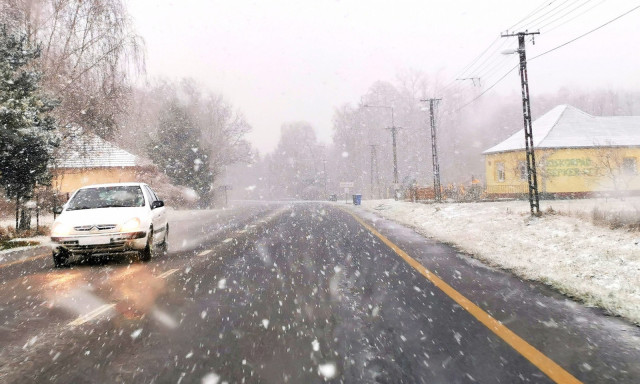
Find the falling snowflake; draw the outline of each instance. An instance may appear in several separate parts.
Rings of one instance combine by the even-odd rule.
[[[318,373],[326,379],[331,379],[335,377],[337,373],[337,368],[335,364],[336,363],[330,362],[329,363],[321,364],[318,367]]]
[[[218,384],[220,379],[220,376],[213,372],[211,372],[204,376],[201,380],[201,384]]]
[[[142,330],[144,329],[140,328],[131,333],[131,338],[135,340],[136,339],[139,337],[142,332]]]

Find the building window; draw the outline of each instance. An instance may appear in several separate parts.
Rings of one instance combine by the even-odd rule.
[[[527,179],[527,166],[525,161],[519,161],[518,165],[518,169],[520,180],[526,181]]]
[[[623,158],[622,169],[624,175],[636,175],[637,173],[637,159],[635,158]]]
[[[503,162],[496,162],[496,180],[499,182],[504,182],[505,180],[505,166]]]

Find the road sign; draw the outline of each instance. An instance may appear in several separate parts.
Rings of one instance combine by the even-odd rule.
[[[353,188],[354,186],[354,182],[340,182],[340,187],[343,188]]]

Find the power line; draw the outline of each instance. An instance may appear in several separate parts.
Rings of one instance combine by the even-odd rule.
[[[504,55],[501,55],[496,64],[491,67],[487,69],[487,71],[478,74],[477,76],[485,79],[488,81],[499,69],[503,67],[503,65],[508,58],[508,57]]]
[[[529,26],[530,25],[536,22],[542,18],[553,12],[559,8],[563,5],[567,3],[568,0],[565,0],[557,6],[540,16],[528,22]],[[521,26],[521,27],[517,29],[527,29],[523,27],[525,26]]]
[[[577,37],[562,44],[542,53],[535,56],[529,59],[529,61],[533,60],[549,53],[567,45],[598,30],[611,23],[619,19],[640,8],[640,4],[626,12],[591,30]]]
[[[473,59],[471,63],[464,67],[462,71],[461,71],[446,85],[442,88],[441,92],[444,92],[451,88],[451,86],[455,84],[458,78],[463,77],[464,74],[488,51],[492,48],[492,46],[500,40],[500,37],[497,37],[494,41],[490,43],[490,45],[481,52],[477,57]]]
[[[552,0],[547,4],[545,5],[544,3],[540,5],[530,13],[522,19],[517,22],[513,25],[510,27],[506,29],[508,30],[512,30],[516,26],[523,22],[544,8],[549,6],[558,0]]]
[[[545,32],[545,36],[546,35],[560,27],[569,23],[579,17],[587,13],[597,7],[605,3],[606,1],[607,0],[603,0],[588,9],[587,9],[570,19],[561,24],[558,25],[546,31]]]
[[[589,3],[594,0],[587,0],[567,12],[556,18],[537,28],[535,29],[540,30],[558,21],[574,12],[578,10]],[[564,24],[565,23],[561,23],[560,25]]]
[[[452,80],[443,87],[440,92],[443,93],[452,88],[457,82],[457,78],[468,77],[480,77],[472,73],[468,76],[465,76],[478,62],[500,39],[498,36],[495,40],[490,43],[487,47],[459,72],[454,76]],[[559,0],[550,0],[552,1],[542,3],[538,6],[526,16],[507,29],[512,29],[517,25],[530,18],[553,4]],[[499,47],[491,53],[477,66],[475,72],[479,71],[485,67],[493,64],[493,62],[487,65],[485,65],[490,58],[494,57],[494,54],[505,44],[504,40]],[[483,66],[482,68],[478,68],[478,66]]]
[[[539,25],[546,22],[550,19],[552,19],[563,12],[567,9],[573,6],[581,0],[573,0],[569,2],[564,2],[554,9],[555,12],[551,12],[547,15],[544,15],[534,20],[528,25],[526,29],[533,29],[537,30],[539,28],[533,28],[534,25]]]
[[[607,25],[619,19],[640,8],[640,4],[626,12],[591,30],[577,37],[562,44],[540,54],[528,59],[529,62],[533,60],[549,53],[565,46],[602,28]],[[473,103],[493,88],[515,69],[517,68],[519,64],[510,69],[502,76],[495,82],[489,87],[477,96],[457,109],[456,112],[458,112]]]
[[[481,76],[485,79],[486,79],[486,83],[491,83],[491,82],[495,76],[493,76],[497,73],[500,73],[508,66],[504,64],[509,60],[509,56],[503,55],[501,60],[498,64],[491,68],[492,69],[485,74]]]
[[[484,50],[468,65],[456,76],[456,78],[461,77],[468,70],[486,53],[500,38],[501,37],[498,37]]]
[[[495,54],[505,46],[508,42],[508,40],[503,40],[502,44],[501,44],[480,64],[478,66],[472,73],[471,71],[471,75],[478,75],[480,71],[484,70],[484,69],[490,65],[492,65],[496,58]]]
[[[493,88],[509,74],[520,65],[518,64],[517,64],[509,70],[501,77],[494,83],[484,91],[467,103],[457,109],[456,112],[458,112],[463,109],[469,105],[473,103]]]

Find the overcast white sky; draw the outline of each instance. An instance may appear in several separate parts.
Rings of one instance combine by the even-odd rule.
[[[532,57],[591,30],[640,4],[639,0],[572,0],[500,1],[496,0],[386,1],[292,1],[126,0],[137,30],[146,41],[148,76],[192,77],[213,91],[224,95],[235,107],[240,108],[254,129],[248,139],[263,152],[272,150],[276,145],[282,123],[301,120],[310,121],[323,141],[330,141],[333,109],[346,102],[356,103],[374,81],[379,80],[393,81],[399,72],[410,69],[423,71],[447,84],[506,29],[539,8],[536,14],[523,23],[522,27],[542,29],[535,46],[528,44],[527,55]],[[615,89],[640,90],[640,9],[579,40],[531,62],[529,66],[532,95],[542,92],[551,92],[563,86],[587,88],[610,87]],[[483,81],[485,88],[517,62],[517,57],[500,55],[500,51],[516,43],[513,38],[502,47],[503,38],[489,50],[490,55],[483,67],[481,59],[476,65],[479,73],[489,72]],[[519,92],[519,75],[516,70],[495,87],[496,92]]]

